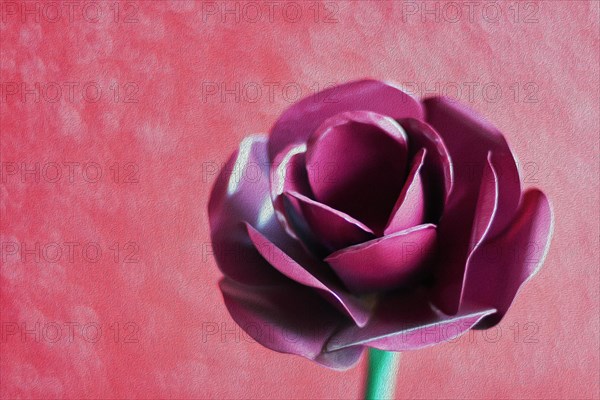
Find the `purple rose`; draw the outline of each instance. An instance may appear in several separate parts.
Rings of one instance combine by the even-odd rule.
[[[503,134],[472,111],[446,98],[434,97],[419,102],[392,85],[372,80],[364,80],[341,85],[307,98],[291,106],[274,125],[270,134],[246,137],[217,178],[208,204],[213,252],[224,277],[220,284],[226,306],[234,320],[254,339],[272,350],[300,355],[332,368],[347,368],[357,362],[365,347],[394,351],[411,350],[447,341],[473,328],[488,328],[498,323],[508,309],[521,285],[539,269],[548,247],[553,217],[547,198],[540,190],[532,189],[522,193],[516,164]]]

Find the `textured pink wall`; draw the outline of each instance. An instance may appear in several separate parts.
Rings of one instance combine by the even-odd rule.
[[[298,93],[305,95],[328,84],[366,77],[397,81],[418,95],[446,92],[471,105],[504,131],[522,166],[524,185],[542,187],[553,203],[556,220],[553,241],[543,270],[524,289],[499,328],[403,356],[398,379],[398,398],[599,398],[598,145],[599,119],[599,3],[595,1],[475,2],[411,2],[270,3],[100,2],[4,2],[0,4],[1,239],[2,243],[1,290],[0,393],[3,398],[175,397],[180,398],[357,398],[361,391],[365,362],[345,373],[330,371],[297,357],[274,353],[249,340],[229,318],[216,285],[220,275],[210,253],[206,205],[215,170],[246,134],[266,131]]]

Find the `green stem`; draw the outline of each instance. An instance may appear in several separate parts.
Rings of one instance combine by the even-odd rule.
[[[365,400],[393,399],[394,397],[396,379],[400,354],[371,348],[369,352],[369,359],[368,372],[365,393]]]

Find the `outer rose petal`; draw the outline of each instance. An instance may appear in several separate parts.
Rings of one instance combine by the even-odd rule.
[[[426,150],[422,149],[415,157],[404,186],[397,200],[389,220],[383,233],[387,235],[421,224],[425,214],[425,200],[423,190],[423,184],[421,178],[421,172],[426,154]]]
[[[483,171],[478,199],[475,212],[471,237],[471,242],[474,246],[478,246],[483,239],[488,236],[490,230],[496,213],[499,208],[499,180],[498,175],[491,160],[492,156],[490,151],[488,154],[488,159]]]
[[[295,200],[299,205],[301,212],[312,232],[325,247],[331,252],[352,245],[370,240],[374,238],[373,232],[365,225],[350,216],[321,203],[310,199],[296,192],[291,192],[284,194],[292,200]]]
[[[330,350],[336,350],[345,348],[349,346],[363,345],[389,351],[399,351],[414,350],[450,340],[459,336],[470,329],[484,317],[493,313],[495,309],[486,309],[478,311],[465,311],[455,316],[448,316],[433,308],[428,301],[426,296],[421,293],[414,292],[406,294],[392,294],[380,300],[377,308],[370,322],[364,328],[352,327],[346,327],[332,337],[326,346]]]
[[[308,225],[298,217],[301,213],[300,206],[297,201],[293,200],[286,202],[284,198],[283,193],[287,191],[292,191],[297,192],[312,198],[313,197],[308,180],[306,169],[305,158],[306,144],[290,146],[276,156],[271,168],[271,194],[275,211],[280,222],[290,236],[301,239],[303,243],[315,240],[311,237],[302,237],[309,232]]]
[[[408,146],[406,134],[401,126],[392,118],[368,111],[354,111],[338,114],[326,120],[313,132],[307,144],[306,165],[309,182],[317,201],[348,214],[364,223],[375,231],[382,232],[403,185],[406,173]]]
[[[395,288],[410,281],[423,270],[424,266],[430,258],[435,244],[436,233],[434,224],[426,224],[343,249],[328,256],[326,260],[348,288],[355,292],[373,292]]]
[[[307,196],[312,197],[312,191],[310,187],[306,170],[306,144],[291,146],[276,156],[272,166],[271,177],[271,190],[273,199],[287,191],[292,191],[300,193]]]
[[[362,346],[351,346],[353,347],[348,347],[338,350],[324,352],[315,358],[314,361],[334,369],[341,370],[345,370],[355,365],[360,358],[365,348]]]
[[[489,228],[489,237],[491,238],[497,235],[509,225],[516,213],[521,200],[521,190],[519,174],[512,154],[508,154],[497,151],[493,151],[488,155],[489,161],[493,166],[498,184],[498,206],[495,212]]]
[[[287,280],[264,260],[256,250],[248,237],[243,221],[247,221],[271,239],[281,244],[287,237],[274,215],[269,190],[267,147],[267,140],[265,136],[250,136],[243,140],[238,151],[234,153],[220,173],[213,187],[208,207],[208,212],[213,252],[219,267],[226,276],[247,284],[277,284]],[[257,167],[261,175],[256,177]]]
[[[337,329],[344,324],[344,318],[330,305],[310,289],[299,285],[260,287],[248,287],[226,278],[219,282],[225,304],[234,321],[255,340],[266,347],[276,351],[300,355],[333,368],[347,368],[354,364],[360,356],[355,348],[329,355],[322,354],[326,342]]]
[[[423,111],[420,103],[404,92],[388,84],[374,80],[361,80],[333,87],[306,98],[294,104],[285,111],[273,127],[270,134],[269,147],[269,155],[271,160],[289,144],[298,143],[305,143],[318,126],[327,119],[341,112],[360,110],[372,111],[395,119],[408,118],[422,119]]]
[[[471,235],[472,250],[470,254],[473,254],[489,236],[492,224],[494,220],[499,204],[498,176],[491,159],[491,152],[490,152],[482,174],[478,199],[475,209],[475,213]],[[439,293],[443,295],[452,295],[457,292],[460,292],[459,305],[459,310],[463,299],[464,281],[453,280],[448,282]],[[468,266],[469,261],[464,262]],[[465,268],[465,277],[467,273]]]
[[[436,281],[440,283],[436,290],[437,294],[436,304],[446,313],[454,314],[458,311],[465,269],[465,261],[472,247],[470,242],[477,202],[479,198],[480,183],[487,160],[488,152],[492,151],[495,168],[498,173],[498,208],[488,234],[491,238],[507,227],[516,211],[520,196],[520,183],[515,161],[502,134],[495,128],[467,108],[444,98],[431,98],[424,101],[428,123],[435,128],[443,139],[453,162],[454,176],[453,188],[446,205],[443,217],[439,225],[440,260],[444,260],[438,264]]]
[[[311,260],[306,257],[302,260],[303,264],[301,265],[271,242],[259,232],[252,227],[248,225],[248,233],[257,250],[273,267],[289,278],[303,285],[319,290],[328,301],[352,318],[358,326],[364,326],[368,320],[370,315],[370,311],[365,303],[359,299],[348,293],[342,288],[337,285],[325,274],[327,266],[315,260]]]
[[[463,298],[467,303],[486,304],[497,308],[498,312],[486,318],[482,323],[487,327],[494,325],[500,321],[510,306],[522,284],[537,272],[541,266],[549,247],[553,221],[552,212],[548,201],[544,194],[536,189],[525,192],[518,212],[511,226],[499,236],[475,249],[468,262],[465,280]]]

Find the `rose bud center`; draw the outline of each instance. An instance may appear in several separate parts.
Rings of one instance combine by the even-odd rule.
[[[376,235],[380,235],[386,224],[404,184],[408,167],[408,149],[407,136],[403,128],[392,118],[366,111],[354,111],[336,115],[323,123],[312,135],[307,143],[306,160],[308,179],[316,199],[359,220],[373,230]]]

